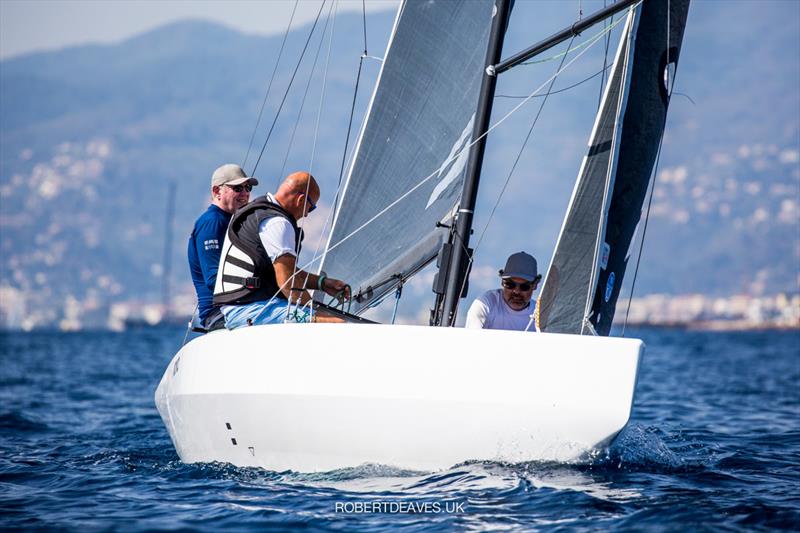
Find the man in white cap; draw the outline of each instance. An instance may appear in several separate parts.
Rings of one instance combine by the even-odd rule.
[[[499,271],[501,279],[501,288],[487,291],[474,301],[470,307],[467,315],[465,328],[480,328],[524,331],[528,328],[535,309],[535,303],[531,304],[532,294],[541,278],[537,268],[537,263],[534,257],[524,252],[518,252],[508,257],[505,267]],[[535,331],[535,327],[531,327],[528,331]]]
[[[197,295],[199,321],[205,329],[212,329],[216,326],[222,326],[222,316],[213,303],[213,297],[220,257],[220,251],[228,224],[234,212],[248,203],[252,187],[258,184],[258,179],[248,176],[240,166],[235,164],[225,164],[216,169],[212,176],[211,183],[212,204],[196,221],[188,243],[188,259],[191,276]]]

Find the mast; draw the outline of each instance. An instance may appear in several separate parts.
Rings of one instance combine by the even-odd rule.
[[[170,288],[171,266],[171,256],[174,210],[175,207],[176,185],[175,181],[170,181],[168,185],[167,202],[165,218],[165,235],[163,256],[162,263],[162,306],[163,312],[162,319],[168,319],[171,314],[171,301]]]
[[[437,303],[433,319],[435,325],[446,326],[454,326],[459,300],[466,282],[470,257],[468,249],[477,194],[486,142],[486,134],[489,124],[497,79],[493,66],[499,62],[511,5],[510,0],[496,0],[494,18],[492,22],[486,56],[484,76],[482,80],[472,137],[479,140],[471,147],[461,197],[461,201],[449,241],[451,252],[449,261],[442,261],[438,277],[446,276],[446,285],[441,310],[439,306],[441,298],[437,298]]]

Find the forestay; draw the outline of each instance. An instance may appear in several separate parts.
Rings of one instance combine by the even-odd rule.
[[[346,280],[360,298],[353,302],[352,312],[359,312],[430,261],[437,254],[443,236],[436,222],[446,221],[459,199],[467,157],[494,4],[491,0],[470,1],[430,0],[425,2],[405,2],[401,5],[376,88],[337,209],[322,268],[330,276]],[[429,177],[421,186],[409,192]]]
[[[551,332],[607,335],[610,330],[631,246],[656,159],[665,124],[668,103],[690,0],[647,0],[629,14],[584,160],[539,301],[537,324],[540,330]]]

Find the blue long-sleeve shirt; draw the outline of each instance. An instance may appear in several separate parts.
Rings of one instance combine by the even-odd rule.
[[[213,308],[213,295],[221,251],[229,221],[232,215],[227,213],[213,203],[196,221],[188,243],[188,259],[191,276],[197,294],[199,317],[202,322]]]

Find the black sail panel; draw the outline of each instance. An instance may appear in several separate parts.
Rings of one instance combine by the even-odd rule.
[[[626,267],[630,248],[638,223],[664,129],[671,85],[677,63],[690,0],[645,0],[628,21],[590,142],[539,301],[537,325],[540,330],[551,332],[609,335]]]
[[[629,59],[634,16],[629,16],[615,58],[610,76],[583,161],[552,261],[539,299],[537,320],[539,329],[550,332],[571,333],[581,333],[582,326],[591,290],[591,278],[596,263],[598,235],[604,209],[607,185],[612,175],[625,89],[629,71]]]
[[[678,61],[690,0],[648,0],[643,3],[636,38],[635,56],[620,142],[620,151],[607,219],[603,247],[608,258],[600,257],[605,267],[599,269],[589,320],[598,335],[609,335],[632,243],[641,215],[642,209],[665,125],[672,83]]]

